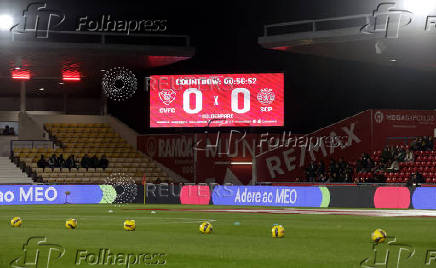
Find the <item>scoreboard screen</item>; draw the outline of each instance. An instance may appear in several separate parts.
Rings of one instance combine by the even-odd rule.
[[[149,81],[150,89],[150,127],[250,127],[283,126],[284,122],[284,73],[257,73],[255,74],[218,74],[184,75],[159,75],[151,76]]]

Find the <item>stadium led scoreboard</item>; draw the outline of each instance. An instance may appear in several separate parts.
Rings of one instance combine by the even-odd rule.
[[[254,74],[212,74],[190,75],[157,75],[151,76],[149,81],[150,91],[150,127],[250,127],[283,126],[284,122],[284,73],[256,73]]]

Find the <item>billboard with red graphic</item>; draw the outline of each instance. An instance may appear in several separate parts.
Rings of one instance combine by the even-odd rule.
[[[258,73],[256,74],[214,74],[192,75],[158,75],[150,77],[150,127],[245,127],[284,126],[284,73]]]

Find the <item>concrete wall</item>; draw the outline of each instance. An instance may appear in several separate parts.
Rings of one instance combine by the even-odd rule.
[[[1,111],[0,114],[0,121],[6,122],[9,121],[13,121],[18,122],[19,120],[19,112],[18,110],[16,111]]]
[[[19,138],[16,136],[0,136],[0,157],[8,157],[10,154],[10,144],[11,140],[16,140]]]
[[[33,118],[32,116],[26,113],[21,113],[20,111],[19,116],[19,139],[22,140],[41,140],[48,139],[48,135],[47,134],[43,129],[42,125],[38,124]]]
[[[124,139],[128,142],[128,144],[132,146],[133,148],[137,149],[137,140],[138,134],[134,130],[130,128],[125,124],[116,118],[112,116],[108,115],[109,116],[106,116],[107,120],[107,124],[108,122],[112,128]]]
[[[43,127],[44,123],[107,123],[107,119],[105,116],[93,115],[80,115],[58,114],[44,114],[30,113],[32,118],[39,126]]]
[[[26,101],[26,111],[60,111],[73,114],[102,114],[102,100],[99,98],[78,98],[68,97],[66,103],[66,107],[64,107],[64,97],[37,97],[27,96]],[[16,111],[20,110],[20,97],[0,97],[0,110],[5,111]]]

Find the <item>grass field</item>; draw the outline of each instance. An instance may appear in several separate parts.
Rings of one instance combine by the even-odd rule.
[[[132,205],[119,207],[104,205],[51,205],[49,206],[1,206],[0,211],[0,267],[20,267],[19,265],[10,266],[11,261],[25,255],[23,245],[30,237],[46,237],[49,244],[55,244],[59,251],[53,251],[51,257],[42,256],[48,252],[41,249],[37,265],[29,265],[24,267],[135,267],[162,266],[145,264],[143,258],[141,263],[134,265],[124,263],[131,253],[130,262],[145,256],[148,263],[153,262],[166,262],[165,266],[174,267],[360,267],[363,260],[375,255],[368,237],[372,231],[379,227],[384,229],[414,254],[408,259],[408,250],[402,252],[400,267],[426,267],[426,259],[436,254],[426,256],[428,250],[436,250],[436,217],[367,217],[361,216],[327,215],[258,214],[214,212],[174,211],[156,210],[155,214],[148,210],[135,210],[138,209],[221,208],[216,206],[149,205]],[[109,249],[110,253],[121,254],[115,265],[105,265],[104,256],[94,265],[100,249]],[[384,244],[376,247],[380,253],[390,247],[389,265],[380,267],[396,267],[396,246]],[[286,229],[286,238],[276,239],[271,238],[271,228],[274,223],[283,224]],[[208,219],[214,226],[214,233],[209,235],[200,234],[197,228],[203,219]],[[125,219],[136,219],[137,229],[133,232],[123,231],[122,224]],[[66,230],[65,220],[72,217],[78,219],[79,227],[75,230]],[[15,215],[23,218],[23,226],[19,228],[11,228],[8,221]],[[30,256],[35,255],[35,239],[27,246],[26,255]],[[64,248],[65,252],[61,258],[55,259]],[[163,254],[154,257],[145,253],[159,253]],[[436,260],[430,264],[436,268]],[[50,265],[45,264],[50,258]]]

